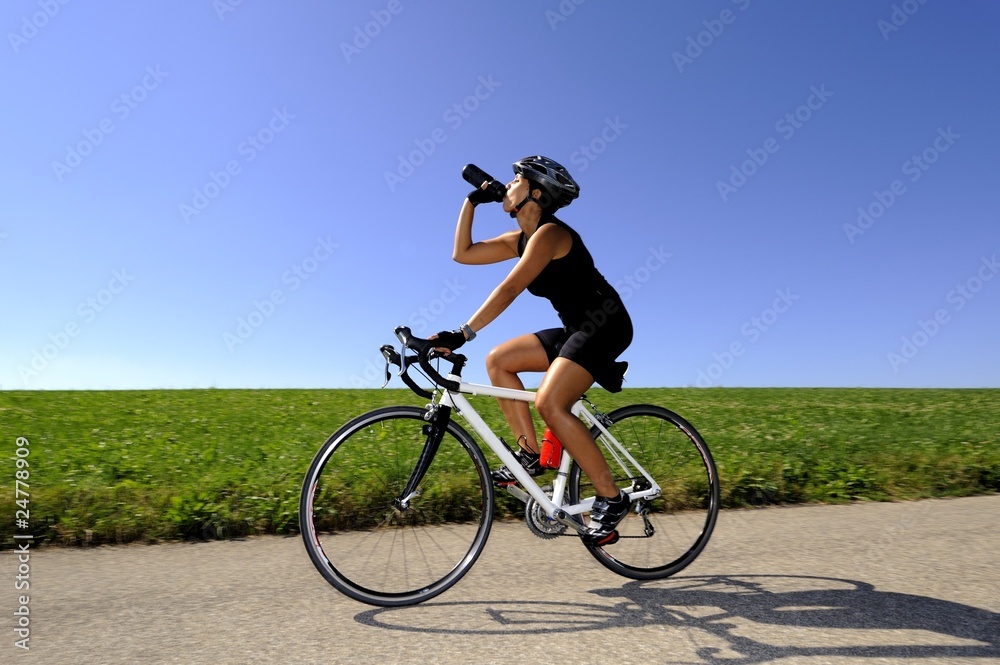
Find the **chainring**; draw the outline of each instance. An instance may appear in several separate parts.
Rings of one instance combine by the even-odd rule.
[[[533,499],[529,499],[526,504],[525,513],[525,517],[526,523],[530,531],[536,536],[540,538],[547,539],[555,538],[564,535],[567,529],[567,526],[549,517],[539,503]],[[553,488],[548,485],[541,488],[551,499]]]

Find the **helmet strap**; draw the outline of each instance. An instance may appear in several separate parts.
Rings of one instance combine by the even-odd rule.
[[[513,207],[510,215],[513,219],[516,215],[530,200],[534,202],[541,207],[540,201],[534,197],[530,193],[518,204]]]
[[[539,199],[532,196],[532,191],[535,189],[541,189],[535,183],[529,180],[529,187],[526,195],[522,201],[513,208],[511,216],[513,217],[531,200],[544,210],[544,207]]]
[[[513,209],[515,213],[519,211],[524,205],[530,201],[533,201],[541,207],[539,200],[529,194],[517,205]]]

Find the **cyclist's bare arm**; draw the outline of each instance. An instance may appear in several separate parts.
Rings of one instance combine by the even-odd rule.
[[[510,305],[519,294],[524,291],[545,267],[560,252],[571,239],[568,233],[563,229],[554,225],[547,225],[536,232],[527,243],[523,255],[503,281],[494,290],[484,303],[468,321],[468,325],[475,331],[480,330],[491,322]],[[516,241],[519,232],[513,232]]]
[[[459,263],[473,265],[491,264],[517,257],[517,244],[520,233],[516,231],[510,231],[488,240],[473,242],[472,237],[473,206],[466,198],[460,213],[456,229],[453,259]]]

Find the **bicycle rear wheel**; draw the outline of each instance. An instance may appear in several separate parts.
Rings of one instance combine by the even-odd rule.
[[[619,574],[634,579],[657,579],[671,576],[689,565],[700,553],[708,542],[715,524],[719,507],[719,488],[717,471],[707,445],[695,429],[680,416],[666,409],[651,405],[632,405],[608,413],[607,430],[660,485],[662,494],[654,499],[634,502],[630,514],[619,524],[620,541],[603,547],[584,543],[588,550],[602,565]],[[595,427],[591,432],[605,456],[619,486],[624,489],[635,488],[647,481],[628,462],[619,456],[609,454],[609,448],[602,440],[605,436]],[[574,461],[569,474],[569,493],[572,504],[593,493]]]
[[[469,570],[484,547],[491,527],[494,497],[486,458],[470,436],[456,423],[449,421],[437,453],[407,507],[401,509],[396,503],[427,441],[425,409],[400,406],[378,409],[352,420],[330,437],[316,455],[306,475],[300,501],[300,525],[305,546],[314,565],[331,585],[356,600],[379,606],[411,605],[430,599],[451,587]]]

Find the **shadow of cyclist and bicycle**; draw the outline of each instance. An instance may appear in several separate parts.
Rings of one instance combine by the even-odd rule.
[[[695,662],[760,663],[787,657],[922,658],[1000,658],[1000,614],[966,605],[919,595],[880,591],[865,582],[823,577],[763,575],[718,575],[714,576],[682,576],[654,582],[630,582],[618,588],[592,590],[598,597],[624,600],[610,605],[529,601],[430,602],[418,606],[369,610],[354,617],[359,623],[380,628],[414,632],[480,635],[515,635],[546,634],[654,626],[671,627],[683,632]]]

